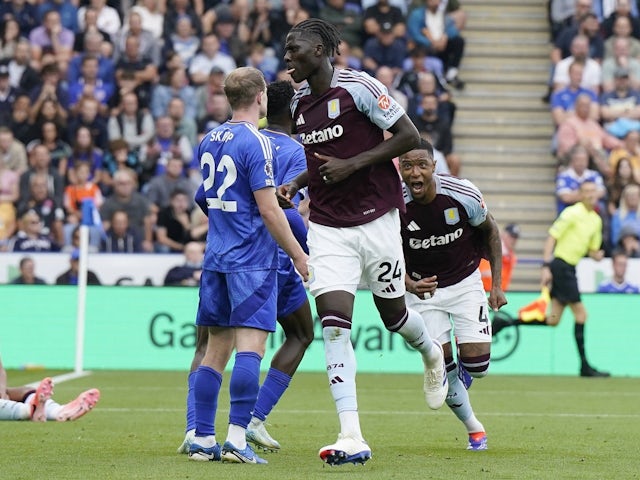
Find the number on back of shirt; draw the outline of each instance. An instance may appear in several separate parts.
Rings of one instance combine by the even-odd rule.
[[[205,152],[202,156],[200,162],[201,171],[204,172],[204,166],[209,165],[209,174],[203,178],[203,185],[206,197],[207,204],[209,209],[219,209],[226,212],[237,212],[237,202],[224,200],[223,197],[227,189],[234,184],[237,178],[237,171],[236,166],[232,158],[228,155],[223,155],[216,166],[215,160],[210,152]],[[209,192],[213,187],[216,173],[224,174],[224,177],[222,182],[215,193],[216,196],[210,196]]]

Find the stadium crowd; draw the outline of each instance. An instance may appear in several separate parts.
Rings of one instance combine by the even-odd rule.
[[[542,99],[549,102],[555,131],[551,144],[557,159],[556,195],[558,214],[568,206],[578,202],[580,185],[586,181],[596,182],[599,202],[596,208],[603,222],[603,246],[607,257],[624,251],[628,257],[640,258],[640,251],[637,246],[640,235],[640,10],[637,0],[551,0],[549,14],[553,47],[551,54],[551,74],[549,82],[549,94]]]
[[[409,114],[423,136],[434,143],[440,168],[458,174],[461,162],[453,147],[451,128],[455,116],[454,91],[465,87],[457,72],[464,52],[464,12],[457,0],[271,0],[108,0],[5,0],[0,3],[0,251],[29,252],[74,251],[83,200],[90,199],[99,210],[103,225],[91,228],[90,245],[92,251],[126,253],[181,253],[188,242],[203,242],[207,231],[207,219],[193,203],[193,194],[202,180],[194,150],[204,133],[229,119],[230,109],[222,88],[226,75],[238,66],[256,66],[268,80],[289,79],[283,64],[284,39],[292,26],[307,18],[318,17],[337,25],[344,39],[334,65],[361,69],[380,79]]]

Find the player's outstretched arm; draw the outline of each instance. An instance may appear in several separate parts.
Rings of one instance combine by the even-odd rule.
[[[264,188],[253,192],[262,218],[267,228],[272,236],[280,246],[291,258],[299,274],[303,277],[304,281],[308,280],[307,256],[293,234],[283,211],[280,207],[276,198],[273,188]]]

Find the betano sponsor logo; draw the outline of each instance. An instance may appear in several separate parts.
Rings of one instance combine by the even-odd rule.
[[[326,142],[342,136],[344,132],[343,126],[338,124],[321,130],[314,130],[308,133],[301,133],[300,137],[302,145],[316,144]]]
[[[463,228],[458,228],[453,232],[440,236],[433,235],[429,237],[424,239],[412,238],[409,239],[409,244],[410,248],[415,249],[427,249],[434,246],[446,245],[456,240],[461,236],[463,232]]]

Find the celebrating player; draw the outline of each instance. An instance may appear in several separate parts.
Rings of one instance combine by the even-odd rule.
[[[406,299],[408,307],[421,313],[431,336],[443,344],[449,388],[446,403],[465,426],[469,434],[468,450],[487,450],[487,439],[484,426],[477,420],[472,409],[464,379],[468,372],[472,377],[484,377],[489,369],[491,341],[491,327],[488,314],[487,301],[478,267],[484,251],[488,255],[493,280],[489,296],[489,306],[496,310],[507,303],[501,284],[501,243],[499,229],[484,203],[481,192],[469,181],[446,175],[435,174],[435,165],[432,146],[423,139],[421,146],[399,157],[399,169],[405,185],[406,213],[401,215],[403,244],[407,268],[406,283]],[[458,348],[456,363],[451,342],[452,324]]]
[[[340,431],[337,442],[321,448],[319,453],[321,460],[333,465],[364,462],[370,458],[371,450],[361,434],[356,391],[356,361],[350,338],[355,293],[361,279],[369,285],[382,321],[388,330],[400,333],[409,344],[421,353],[425,367],[425,394],[428,405],[436,410],[443,404],[446,394],[446,377],[441,346],[432,341],[420,316],[406,308],[404,298],[404,264],[399,233],[399,210],[404,208],[400,182],[391,159],[417,146],[419,134],[404,111],[390,96],[382,84],[364,73],[333,68],[330,58],[338,53],[339,33],[334,25],[318,19],[310,19],[293,26],[286,39],[284,59],[294,82],[305,82],[293,99],[291,107],[292,117],[306,152],[308,170],[280,189],[280,193],[292,199],[301,187],[308,186],[311,200],[308,237],[310,280],[309,287],[322,323],[326,363],[331,392],[335,401],[340,422]],[[393,134],[387,141],[383,136],[385,129]]]
[[[257,130],[258,120],[266,115],[267,101],[265,80],[261,72],[253,67],[243,67],[232,71],[226,79],[224,88],[233,112],[231,120],[214,129],[205,136],[198,148],[203,181],[203,191],[208,209],[209,231],[200,288],[200,299],[196,324],[208,327],[208,337],[205,355],[195,374],[194,387],[196,433],[188,454],[190,459],[202,461],[219,460],[240,463],[265,463],[246,442],[246,430],[258,394],[260,363],[265,351],[268,333],[275,330],[277,303],[278,243],[291,258],[297,270],[304,278],[308,278],[307,256],[293,235],[275,195],[275,182],[273,170],[273,147],[268,139]],[[231,401],[227,439],[221,448],[215,438],[215,418],[223,371],[235,347],[236,353],[229,388]]]

